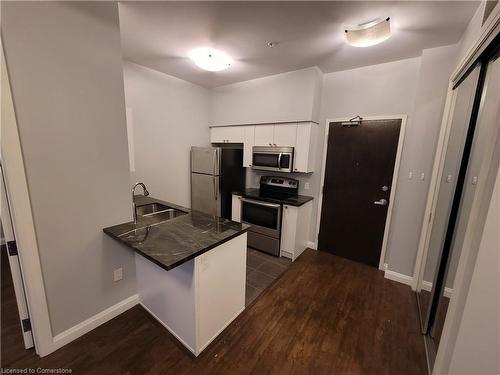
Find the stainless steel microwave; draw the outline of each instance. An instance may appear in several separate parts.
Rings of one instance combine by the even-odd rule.
[[[257,169],[270,171],[291,172],[293,171],[293,161],[294,147],[259,146],[253,146],[252,168]]]

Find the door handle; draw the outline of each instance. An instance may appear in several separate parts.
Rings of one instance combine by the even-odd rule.
[[[278,158],[278,168],[281,170],[282,169],[281,166],[282,153],[279,153]]]
[[[377,205],[386,206],[388,203],[389,202],[385,199],[381,199],[377,201],[374,201],[374,204]]]
[[[216,184],[216,178],[214,175],[213,179],[214,193],[214,198],[216,202],[218,199],[217,189]]]

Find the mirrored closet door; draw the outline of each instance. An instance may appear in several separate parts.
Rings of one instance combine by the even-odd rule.
[[[437,188],[437,196],[435,204],[422,279],[417,296],[423,332],[426,336],[426,347],[430,370],[438,349],[450,299],[453,293],[455,276],[462,249],[467,225],[478,181],[486,176],[481,176],[481,167],[484,159],[492,155],[500,125],[500,69],[499,48],[493,44],[481,57],[476,64],[454,89],[454,104],[448,136],[440,166],[441,175]]]

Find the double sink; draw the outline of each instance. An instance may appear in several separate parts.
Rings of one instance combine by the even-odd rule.
[[[117,236],[131,243],[140,244],[146,241],[149,235],[151,228],[155,226],[163,223],[171,219],[187,214],[187,212],[177,209],[158,203],[151,203],[143,205],[136,206],[137,220],[136,228],[127,231]]]
[[[138,221],[144,221],[140,218],[149,218],[154,219],[155,222],[161,222],[180,216],[187,214],[187,212],[172,208],[168,206],[158,203],[153,203],[135,207],[138,217]]]

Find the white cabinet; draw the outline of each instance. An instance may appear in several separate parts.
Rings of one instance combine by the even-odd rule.
[[[244,126],[225,126],[223,127],[213,127],[210,129],[211,143],[243,143],[245,136]]]
[[[281,256],[286,257],[294,261],[308,246],[308,236],[312,211],[312,201],[310,201],[298,207],[297,206],[283,205],[282,223],[282,227],[280,247]]]
[[[274,125],[274,140],[273,145],[283,147],[295,147],[297,140],[297,124],[284,124],[280,125]]]
[[[253,147],[255,144],[255,126],[243,126],[244,130],[243,153],[243,167],[252,167],[252,157]]]
[[[233,194],[232,197],[232,204],[231,208],[232,212],[231,220],[238,222],[241,222],[241,200],[239,195]]]
[[[291,124],[263,125],[257,125],[255,128],[255,146],[268,146],[295,147],[297,134],[297,123]]]
[[[263,125],[223,126],[210,127],[210,133],[211,143],[239,143],[243,144],[243,167],[251,167],[253,147],[260,146],[294,147],[294,153],[293,172],[310,173],[314,171],[314,166],[316,150],[316,135],[318,125],[312,122],[294,123]]]
[[[316,149],[317,124],[313,123],[300,123],[297,125],[296,138],[296,142],[294,152],[294,158],[293,171],[298,172],[309,173],[314,171]]]
[[[257,125],[255,128],[255,146],[272,146],[272,145],[274,141],[274,125]]]

